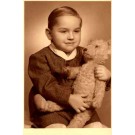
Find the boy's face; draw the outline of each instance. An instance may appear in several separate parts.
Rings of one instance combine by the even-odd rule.
[[[73,51],[79,44],[81,39],[81,20],[78,18],[74,16],[61,16],[57,18],[56,19],[56,23],[53,27],[51,31],[50,29],[50,39],[56,47],[57,48],[60,50],[64,51],[65,53],[69,53]]]

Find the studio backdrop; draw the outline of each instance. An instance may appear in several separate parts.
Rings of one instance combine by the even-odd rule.
[[[111,39],[111,2],[103,1],[105,2],[90,2],[92,1],[84,2],[66,2],[43,1],[25,1],[24,8],[24,57],[25,55],[24,62],[24,80],[25,84],[24,89],[24,117],[25,115],[24,121],[25,123],[29,123],[29,116],[28,99],[28,95],[30,90],[32,86],[32,83],[28,75],[28,64],[30,55],[36,52],[44,47],[49,45],[50,43],[45,34],[45,30],[47,27],[47,22],[48,16],[52,10],[58,7],[63,6],[69,6],[73,8],[78,11],[78,12],[82,18],[83,22],[82,29],[82,34],[80,46],[86,46],[89,40],[92,39],[104,39],[106,40]],[[106,126],[111,127],[111,90],[106,92],[104,100],[101,108],[97,110],[100,118],[103,124],[108,125]],[[111,70],[111,57],[107,62],[106,66]]]

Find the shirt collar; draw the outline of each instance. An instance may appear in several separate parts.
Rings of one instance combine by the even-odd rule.
[[[56,48],[54,44],[50,44],[49,47],[55,54],[59,56],[68,61],[69,60],[71,60],[75,58],[77,53],[77,50],[75,49],[72,51],[70,55],[68,55],[64,52]]]

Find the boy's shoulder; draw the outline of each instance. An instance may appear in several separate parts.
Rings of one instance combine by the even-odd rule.
[[[50,50],[48,46],[45,47],[38,51],[33,54],[34,55],[45,55],[45,54],[50,52]]]

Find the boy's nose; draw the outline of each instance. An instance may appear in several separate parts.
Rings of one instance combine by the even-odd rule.
[[[74,40],[74,36],[72,32],[68,33],[68,39],[72,40],[73,38]]]

